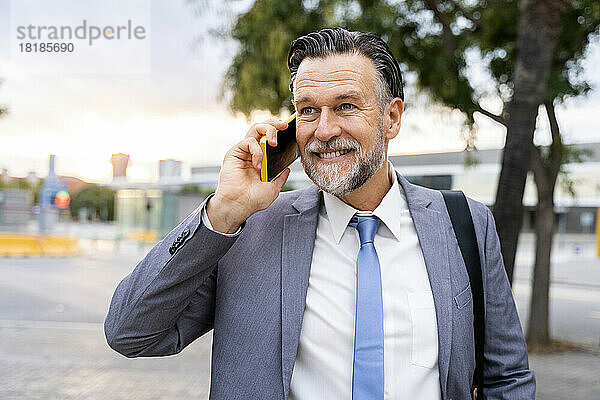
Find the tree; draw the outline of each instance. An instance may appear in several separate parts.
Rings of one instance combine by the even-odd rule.
[[[504,62],[500,60],[491,63],[492,74],[501,80],[512,81],[510,88],[517,88],[503,118],[508,129],[502,168],[494,210],[508,273],[512,276],[517,240],[522,220],[522,201],[526,175],[529,168],[533,171],[538,197],[535,225],[536,246],[533,281],[527,337],[530,348],[550,346],[549,323],[550,260],[554,228],[554,191],[559,173],[566,162],[580,162],[585,154],[563,144],[553,103],[563,102],[566,97],[582,95],[591,90],[588,84],[577,76],[581,71],[581,60],[585,49],[600,22],[600,8],[598,4],[582,2],[536,4],[532,2],[524,2],[521,7],[519,25],[513,56],[515,62],[512,66],[509,58]],[[550,125],[552,143],[546,150],[533,146],[533,132],[540,101],[543,101]],[[487,49],[503,45],[497,41],[503,37],[496,30],[491,30],[486,37]],[[506,203],[520,206],[506,207]],[[515,110],[524,111],[515,116]],[[510,79],[510,75],[521,78]],[[515,54],[520,48],[525,50]]]
[[[545,108],[548,118],[552,139],[552,143],[547,148],[532,146],[531,168],[533,172],[536,185],[538,201],[535,218],[535,229],[536,244],[533,285],[530,306],[527,339],[531,349],[542,348],[550,346],[551,342],[549,331],[549,296],[551,265],[550,260],[553,240],[555,215],[554,208],[554,193],[558,176],[565,164],[572,162],[581,162],[583,158],[590,155],[589,151],[576,149],[563,143],[553,101],[545,101]],[[572,182],[566,177],[565,184],[571,195],[575,195],[572,186]]]
[[[225,76],[224,88],[231,94],[230,103],[232,110],[242,112],[248,116],[255,109],[266,109],[277,115],[283,107],[291,108],[289,84],[289,73],[285,67],[290,42],[297,37],[334,21],[330,7],[325,5],[308,10],[302,2],[291,0],[259,0],[245,13],[238,16],[232,30],[220,33],[224,36],[236,39],[240,46]]]
[[[581,70],[580,60],[593,32],[597,31],[600,20],[600,7],[595,3],[573,2],[566,4],[534,4],[525,1],[521,7],[521,14],[515,50],[525,48],[516,57],[515,66],[495,64],[496,76],[511,74],[522,77],[512,81],[515,92],[507,108],[506,124],[508,129],[502,168],[494,210],[506,263],[512,276],[518,234],[522,221],[522,201],[527,171],[531,168],[534,174],[538,200],[535,223],[536,249],[527,339],[531,349],[550,346],[549,323],[549,305],[550,263],[554,229],[554,191],[558,176],[566,162],[580,162],[585,154],[563,143],[553,103],[563,102],[566,97],[582,95],[591,90],[588,84],[576,76]],[[533,146],[533,132],[541,98],[548,117],[552,141],[546,150]],[[514,115],[515,110],[527,110],[530,115]],[[506,202],[521,206],[517,207],[502,207]],[[515,239],[507,240],[507,236]]]
[[[88,210],[88,218],[97,218],[103,221],[114,221],[114,215],[115,191],[111,189],[94,184],[90,184],[78,192],[72,195],[70,206],[71,215],[78,217],[80,209],[84,208]]]
[[[231,108],[246,113],[259,107],[277,114],[281,108],[290,106],[290,94],[287,90],[287,72],[283,67],[291,38],[326,27],[341,26],[351,29],[376,32],[384,38],[400,62],[403,72],[415,74],[417,87],[427,94],[436,102],[463,112],[467,129],[476,128],[475,115],[481,114],[507,127],[507,138],[494,208],[494,212],[508,276],[512,280],[518,235],[521,227],[523,211],[522,200],[528,170],[533,167],[539,197],[535,278],[533,306],[538,318],[529,325],[547,333],[529,332],[530,342],[536,342],[547,335],[548,283],[544,281],[549,269],[553,213],[553,191],[560,166],[569,159],[568,148],[563,145],[557,129],[553,133],[552,151],[547,155],[532,146],[538,109],[545,103],[553,126],[558,127],[554,113],[554,103],[563,101],[565,97],[585,94],[591,88],[579,77],[584,52],[598,30],[600,23],[600,4],[592,0],[522,0],[485,0],[459,1],[409,0],[398,2],[379,0],[327,0],[304,3],[286,0],[256,0],[251,8],[237,18],[229,34],[240,43],[240,48],[227,74],[225,88],[231,91]],[[470,72],[473,58],[481,60],[486,69],[491,87],[480,87],[473,82]],[[485,106],[495,100],[501,104],[494,111]]]
[[[36,183],[32,183],[28,182],[26,178],[12,178],[12,182],[6,183],[0,182],[0,191],[3,189],[16,189],[24,191],[29,191],[32,195],[32,200],[33,204],[38,203],[38,199],[40,190],[43,184],[43,179]]]
[[[509,277],[512,278],[518,237],[521,228],[523,212],[522,202],[529,164],[538,108],[543,101],[554,55],[554,50],[560,28],[560,20],[566,8],[566,0],[523,0],[520,5],[513,71],[513,87],[514,93],[508,106],[506,116],[507,136],[494,209],[498,232]]]
[[[525,0],[519,5],[516,0],[447,1],[413,0],[392,3],[384,0],[327,0],[308,2],[285,0],[257,0],[247,12],[238,16],[230,31],[223,34],[236,40],[240,47],[226,75],[225,87],[231,94],[230,104],[233,110],[248,114],[255,109],[267,109],[274,113],[290,105],[289,83],[285,63],[290,40],[300,35],[329,26],[342,26],[352,29],[372,31],[381,35],[401,62],[402,71],[415,73],[418,87],[428,93],[434,101],[463,111],[467,126],[473,126],[477,112],[509,128],[494,210],[508,276],[512,279],[517,240],[522,221],[522,199],[531,153],[531,146],[538,108],[551,92],[561,96],[584,94],[590,87],[577,79],[584,51],[600,24],[600,6],[593,0],[566,1],[562,0]],[[487,90],[475,86],[468,75],[472,57],[480,58],[487,67],[492,88]],[[496,114],[485,107],[491,97],[500,100],[501,106]]]
[[[200,186],[196,184],[188,184],[183,186],[179,193],[185,195],[202,195],[206,197],[215,192],[215,188],[213,187],[209,188],[205,188]]]

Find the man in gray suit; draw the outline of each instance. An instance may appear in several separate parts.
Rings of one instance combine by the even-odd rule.
[[[276,145],[276,130],[286,128],[286,123],[275,118],[251,127],[246,137],[225,154],[216,192],[151,250],[116,289],[104,327],[109,346],[127,357],[165,356],[178,353],[197,338],[213,329],[213,343],[210,399],[469,399],[475,364],[472,299],[468,275],[441,193],[411,184],[393,169],[387,158],[388,142],[399,133],[403,108],[402,81],[398,65],[385,42],[375,35],[330,28],[293,41],[288,60],[292,83],[293,102],[297,112],[297,140],[304,170],[315,184],[305,189],[280,194],[289,170],[270,183],[260,182],[261,150],[257,140],[266,135],[271,145]],[[483,204],[468,198],[477,238],[485,296],[485,342],[484,391],[477,397],[491,399],[535,399],[535,377],[529,369],[525,342],[504,268],[492,213]]]

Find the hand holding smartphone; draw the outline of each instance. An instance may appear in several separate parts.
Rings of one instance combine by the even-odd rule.
[[[286,170],[296,157],[297,150],[295,121],[291,117],[287,125],[282,121],[276,118],[272,118],[266,121],[251,126],[244,139],[237,143],[225,153],[219,176],[219,181],[214,195],[206,204],[206,214],[215,230],[224,233],[234,233],[243,222],[256,212],[267,208],[278,196],[290,173]],[[273,132],[276,135],[278,146],[267,146],[265,134],[273,139]],[[260,182],[264,179],[270,182]],[[263,139],[262,149],[260,142]]]
[[[266,182],[270,182],[278,176],[299,157],[299,151],[296,139],[296,114],[294,113],[287,121],[288,125],[287,129],[277,131],[277,146],[273,147],[268,144],[266,136],[263,136],[260,140],[260,144],[263,154],[261,169],[261,181]]]

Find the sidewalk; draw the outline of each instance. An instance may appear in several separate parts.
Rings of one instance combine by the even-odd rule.
[[[208,399],[211,340],[210,334],[197,340],[177,356],[147,359],[127,359],[110,350],[105,340],[102,325],[115,286],[145,254],[148,246],[128,242],[116,243],[102,235],[80,240],[82,252],[79,256],[59,258],[0,258],[0,382],[0,400],[93,399],[130,400]],[[598,344],[600,313],[600,289],[580,284],[586,282],[599,282],[600,261],[590,258],[588,244],[573,264],[567,260],[555,264],[555,277],[565,276],[571,285],[562,284],[554,289],[553,336],[557,339],[568,340],[573,331],[577,337],[589,338],[590,350],[530,355],[530,364],[537,377],[537,400],[600,399],[600,348]],[[523,291],[516,297],[522,306],[521,320],[526,321],[527,293]],[[528,278],[525,270],[521,269],[521,277]]]
[[[529,355],[530,366],[536,374],[537,386],[537,400],[590,399],[600,399],[600,351],[572,351],[540,355],[542,354]]]
[[[0,362],[0,398],[8,400],[29,399],[98,399],[123,400],[134,399],[145,400],[198,399],[203,400],[208,399],[210,360],[211,334],[201,338],[177,356],[159,358],[127,359],[110,350],[104,341],[101,324],[50,324],[12,323],[0,320],[0,353],[4,354]],[[530,365],[537,376],[537,400],[600,399],[600,351],[571,351],[543,355],[530,355]]]

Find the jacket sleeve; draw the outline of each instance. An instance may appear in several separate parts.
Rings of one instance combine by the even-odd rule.
[[[154,246],[133,271],[122,280],[115,290],[104,325],[105,334],[109,346],[126,357],[162,356],[176,354],[197,338],[213,328],[217,263],[237,240],[237,236],[219,234],[203,224],[201,215],[208,198],[201,206],[174,229],[160,242]]]
[[[483,398],[489,400],[496,399],[535,400],[535,379],[533,371],[529,370],[527,348],[508,279],[506,274],[502,257],[500,244],[493,216],[490,210],[486,206],[487,216],[487,224],[484,255],[485,259],[485,289],[486,307],[484,382]]]

